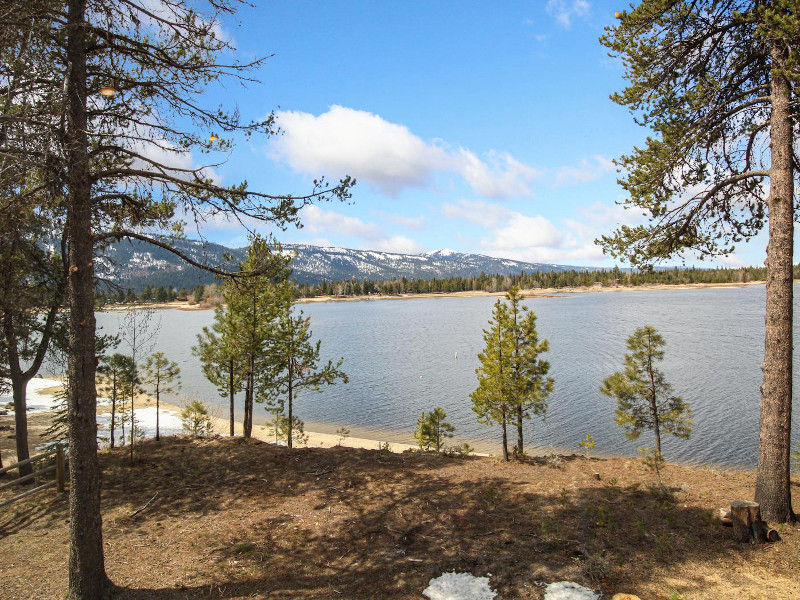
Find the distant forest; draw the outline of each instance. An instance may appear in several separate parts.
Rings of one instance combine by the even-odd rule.
[[[742,283],[765,280],[766,269],[753,267],[708,269],[682,268],[629,272],[616,267],[610,270],[582,271],[577,270],[524,273],[517,275],[488,275],[484,273],[474,277],[460,277],[425,279],[394,278],[390,280],[381,281],[366,279],[295,285],[295,297],[300,298],[310,298],[322,296],[346,297],[368,295],[390,296],[403,294],[446,293],[469,291],[506,292],[514,285],[522,289],[635,286],[654,284],[673,285],[699,283]],[[116,285],[114,289],[97,290],[97,305],[160,302],[185,300],[192,304],[214,305],[219,299],[216,284],[194,286],[190,289],[160,285],[154,286],[147,285],[139,290]],[[795,265],[793,278],[800,279],[800,265]]]

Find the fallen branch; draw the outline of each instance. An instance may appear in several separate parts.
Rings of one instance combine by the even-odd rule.
[[[158,495],[160,493],[157,491],[155,495],[144,505],[129,515],[128,514],[128,518],[132,518],[136,516],[143,511],[148,508]]]

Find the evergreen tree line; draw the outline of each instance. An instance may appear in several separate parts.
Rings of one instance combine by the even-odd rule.
[[[615,267],[614,269],[589,271],[575,270],[538,272],[503,275],[482,273],[478,276],[423,279],[396,278],[381,281],[369,279],[326,282],[317,285],[304,283],[296,285],[296,295],[300,298],[323,296],[393,295],[428,293],[446,293],[472,291],[497,292],[507,292],[513,287],[525,289],[559,288],[599,286],[603,287],[636,286],[655,284],[673,285],[682,284],[692,284],[745,283],[765,280],[767,270],[762,267],[724,268],[709,269],[687,268],[629,272]],[[800,278],[800,264],[794,267],[794,279]]]
[[[763,267],[721,268],[712,269],[680,268],[646,271],[624,271],[617,267],[609,270],[583,271],[577,270],[538,272],[503,275],[482,273],[478,276],[423,279],[394,278],[390,280],[356,279],[316,284],[292,282],[294,298],[311,298],[321,296],[401,295],[406,294],[463,292],[468,291],[507,292],[513,287],[524,289],[587,287],[595,286],[604,287],[654,285],[745,283],[765,280],[767,270]],[[220,299],[216,284],[198,284],[194,288],[146,285],[140,292],[133,288],[119,287],[113,290],[97,289],[96,302],[99,307],[109,303],[124,304],[166,302],[185,300],[195,304],[206,302],[214,303]],[[800,279],[800,263],[794,267],[794,279]]]

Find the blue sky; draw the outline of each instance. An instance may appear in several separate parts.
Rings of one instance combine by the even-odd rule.
[[[526,2],[333,1],[279,0],[244,9],[222,27],[234,40],[239,58],[272,55],[245,89],[235,83],[209,92],[207,100],[238,108],[246,120],[276,111],[283,134],[271,139],[237,140],[236,148],[216,171],[225,184],[246,179],[252,188],[271,193],[304,193],[314,177],[351,175],[358,180],[351,204],[329,203],[303,209],[303,228],[278,233],[281,241],[420,254],[442,248],[529,261],[598,266],[615,265],[592,241],[622,223],[641,222],[641,217],[614,204],[623,198],[612,160],[643,141],[647,132],[635,125],[628,111],[608,100],[610,94],[623,88],[622,68],[597,41],[624,3],[601,0],[530,0]],[[204,237],[232,246],[246,245],[246,233],[232,225],[217,223],[204,226]],[[763,234],[718,265],[761,264],[767,240]]]

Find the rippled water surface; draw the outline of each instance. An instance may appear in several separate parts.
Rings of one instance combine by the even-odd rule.
[[[556,382],[545,420],[536,419],[526,424],[526,442],[538,451],[550,447],[577,451],[577,445],[589,432],[596,440],[595,452],[606,454],[635,454],[638,446],[654,444],[647,432],[637,441],[629,441],[614,420],[614,402],[598,391],[604,377],[621,368],[627,338],[637,326],[654,325],[666,339],[666,356],[661,366],[669,381],[693,409],[695,425],[690,440],[666,439],[663,450],[668,459],[750,466],[756,465],[765,295],[764,287],[573,294],[525,301],[537,313],[540,337],[549,339],[551,372]],[[319,393],[305,392],[297,398],[295,413],[305,420],[307,429],[332,432],[343,425],[358,433],[383,440],[413,443],[412,435],[419,412],[441,405],[456,428],[456,441],[468,441],[481,450],[499,452],[499,430],[476,423],[469,396],[476,386],[477,355],[483,348],[482,331],[490,317],[494,298],[437,298],[306,304],[299,307],[310,317],[314,334],[322,339],[322,353],[329,358],[343,357],[350,384],[332,386]],[[213,311],[161,310],[157,347],[181,365],[183,385],[178,403],[190,397],[216,404],[219,415],[226,416],[225,401],[203,377],[199,363],[190,353],[199,330],[213,321]],[[98,322],[107,334],[116,331],[119,314],[98,313]],[[792,426],[796,443],[800,426],[796,410]],[[263,422],[263,411],[257,406],[257,423]]]

